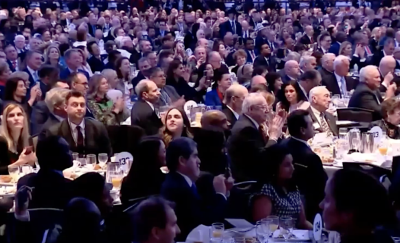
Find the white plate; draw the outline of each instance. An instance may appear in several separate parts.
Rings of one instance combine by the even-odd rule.
[[[296,237],[297,238],[293,238],[286,240],[283,238],[276,238],[279,236],[280,232],[280,230],[276,230],[274,233],[272,238],[274,242],[286,242],[284,241],[291,242],[308,241],[310,241],[309,231],[307,230],[293,230],[292,232]]]
[[[347,125],[358,124],[358,122],[352,121],[336,121],[336,125]]]

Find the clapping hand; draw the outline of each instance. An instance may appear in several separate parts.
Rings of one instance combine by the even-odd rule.
[[[16,200],[15,207],[15,213],[20,216],[25,216],[27,212],[29,204],[29,203],[32,199],[32,194],[33,188],[27,186],[23,186],[16,192],[15,199]]]

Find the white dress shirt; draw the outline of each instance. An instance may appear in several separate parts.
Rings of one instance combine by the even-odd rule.
[[[233,110],[230,106],[227,105],[227,108],[231,110],[234,115],[236,119],[239,119],[239,114]]]
[[[39,79],[38,74],[38,72],[32,69],[28,66],[27,67],[27,68],[33,78],[35,82],[36,82],[40,81],[37,79]]]
[[[342,78],[346,79],[343,77],[342,77],[338,75],[334,72],[335,77],[339,87],[341,95],[342,93],[342,81],[341,83]],[[347,92],[347,87],[345,87],[346,89]],[[345,80],[345,84],[346,82],[346,80]]]
[[[316,109],[312,106],[310,106],[311,109],[316,118],[318,123],[321,124],[320,115],[321,113]]]
[[[79,126],[73,123],[69,120],[68,121],[69,125],[70,125],[72,136],[77,146],[78,138],[78,131],[76,127]],[[79,125],[81,128],[81,132],[83,136],[83,141],[85,141],[85,119],[83,119]]]

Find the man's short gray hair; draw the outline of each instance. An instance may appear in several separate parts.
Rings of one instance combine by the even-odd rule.
[[[349,60],[349,58],[343,55],[340,55],[336,57],[333,64],[334,65],[334,69],[336,69],[337,66],[343,63],[343,61],[348,60]]]
[[[321,59],[321,62],[324,63],[329,59],[332,58],[336,58],[336,55],[332,53],[327,53],[323,55]]]
[[[257,93],[251,93],[247,96],[246,97],[243,102],[242,107],[242,113],[245,114],[249,112],[251,107],[260,100],[262,101],[263,99],[265,102],[265,99],[261,93],[255,92]]]
[[[224,97],[224,104],[229,104],[234,96],[238,93],[243,90],[247,90],[244,86],[237,83],[233,83],[226,91]]]
[[[18,40],[19,39],[25,41],[25,37],[22,35],[16,35],[14,39],[14,42]]]
[[[293,60],[299,62],[300,62],[301,55],[299,53],[295,52],[291,52],[287,55],[286,60],[286,61]]]
[[[313,88],[312,88],[309,93],[309,97],[312,102],[312,98],[318,94],[319,94],[323,91],[325,91],[325,90],[329,92],[327,88],[324,86],[317,86]]]
[[[314,60],[315,60],[317,59],[313,56],[306,55],[306,56],[301,57],[299,65],[301,67],[303,67],[308,63]]]
[[[69,89],[59,88],[54,88],[52,89],[51,89],[46,93],[45,102],[50,112],[54,113],[54,107],[58,106],[64,103],[65,101],[66,96],[68,95],[70,91]]]
[[[366,79],[369,74],[373,70],[375,70],[379,69],[375,66],[373,65],[370,65],[366,66],[360,70],[359,77],[359,81],[362,82],[366,82]]]

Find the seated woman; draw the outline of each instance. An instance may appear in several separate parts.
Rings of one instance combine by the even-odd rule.
[[[305,110],[309,108],[310,104],[301,89],[297,81],[293,80],[289,82],[284,84],[283,84],[281,89],[278,95],[279,102],[277,103],[276,110],[280,110],[281,108],[285,110],[289,113],[295,110],[296,110],[300,109]]]
[[[4,91],[6,82],[9,77],[9,76],[11,73],[11,72],[8,65],[5,61],[0,60],[0,97],[1,99],[4,95]]]
[[[22,106],[29,119],[31,114],[33,105],[36,102],[37,98],[41,97],[41,92],[40,88],[37,84],[31,88],[30,93],[29,100],[26,100],[27,92],[27,85],[20,77],[9,78],[6,83],[4,92],[3,107],[6,107],[10,103],[16,103]]]
[[[165,178],[165,174],[159,169],[166,165],[165,158],[165,145],[162,139],[155,136],[143,138],[138,147],[138,153],[136,154],[130,170],[127,176],[123,179],[120,194],[122,204],[126,204],[131,199],[156,195],[160,193],[161,186]]]
[[[273,215],[280,217],[291,217],[296,220],[296,228],[303,229],[312,229],[312,224],[306,220],[304,208],[302,204],[300,192],[294,183],[293,176],[294,168],[292,163],[293,158],[286,147],[280,144],[275,144],[267,149],[264,154],[268,159],[268,163],[262,163],[258,169],[259,174],[256,178],[258,182],[262,184],[260,192],[252,195],[250,202],[252,217],[253,221],[257,221]]]
[[[125,107],[125,102],[122,97],[118,97],[115,103],[107,96],[107,92],[109,89],[109,85],[106,79],[100,74],[97,74],[92,76],[89,82],[89,88],[87,96],[87,103],[88,107],[92,112],[95,118],[101,122],[105,125],[118,125],[129,117],[129,113]]]
[[[183,110],[175,108],[171,108],[173,109],[168,110],[166,114],[164,120],[166,121],[164,122],[165,126],[164,129],[162,133],[162,138],[164,142],[166,147],[168,147],[169,143],[174,139],[180,137],[193,137],[191,132],[190,131],[191,125],[190,127],[190,122],[186,114]]]
[[[278,96],[278,94],[282,87],[283,83],[281,76],[277,73],[273,72],[271,72],[266,75],[266,79],[268,86],[269,91],[276,97]]]
[[[400,129],[398,126],[400,123],[400,101],[395,98],[391,98],[386,100],[381,103],[381,111],[383,119],[375,121],[370,124],[370,128],[374,127],[375,126],[379,126],[382,130],[383,134],[386,134],[389,138],[394,139],[400,139]]]
[[[222,106],[225,92],[231,85],[230,73],[229,75],[229,73],[220,74],[218,72],[215,78],[216,81],[212,90],[206,93],[205,101],[205,105],[208,106]]]
[[[243,66],[246,62],[247,58],[247,53],[242,49],[238,49],[233,55],[234,61],[235,59],[236,64],[233,68],[232,66],[231,72],[235,73],[237,77],[239,67]]]
[[[27,117],[24,111],[20,105],[14,103],[10,103],[9,105],[5,107],[3,114],[3,120],[1,128],[0,145],[0,174],[8,174],[8,166],[18,166],[26,164],[34,165],[36,160],[36,156],[32,149],[29,145],[29,129]]]
[[[393,229],[397,222],[396,216],[386,190],[380,182],[371,176],[359,170],[346,170],[342,169],[335,172],[328,181],[325,187],[325,196],[320,206],[323,210],[322,218],[326,229],[330,231],[337,231],[340,235],[341,243],[351,243],[355,242],[372,243],[385,243],[394,242],[392,238],[383,231]]]
[[[349,58],[350,62],[350,69],[354,69],[355,64],[357,64],[359,70],[365,66],[366,66],[365,50],[363,46],[357,45],[357,46],[353,55],[353,49],[352,44],[348,41],[343,41],[345,42],[341,43],[339,51],[339,55],[343,55]]]

